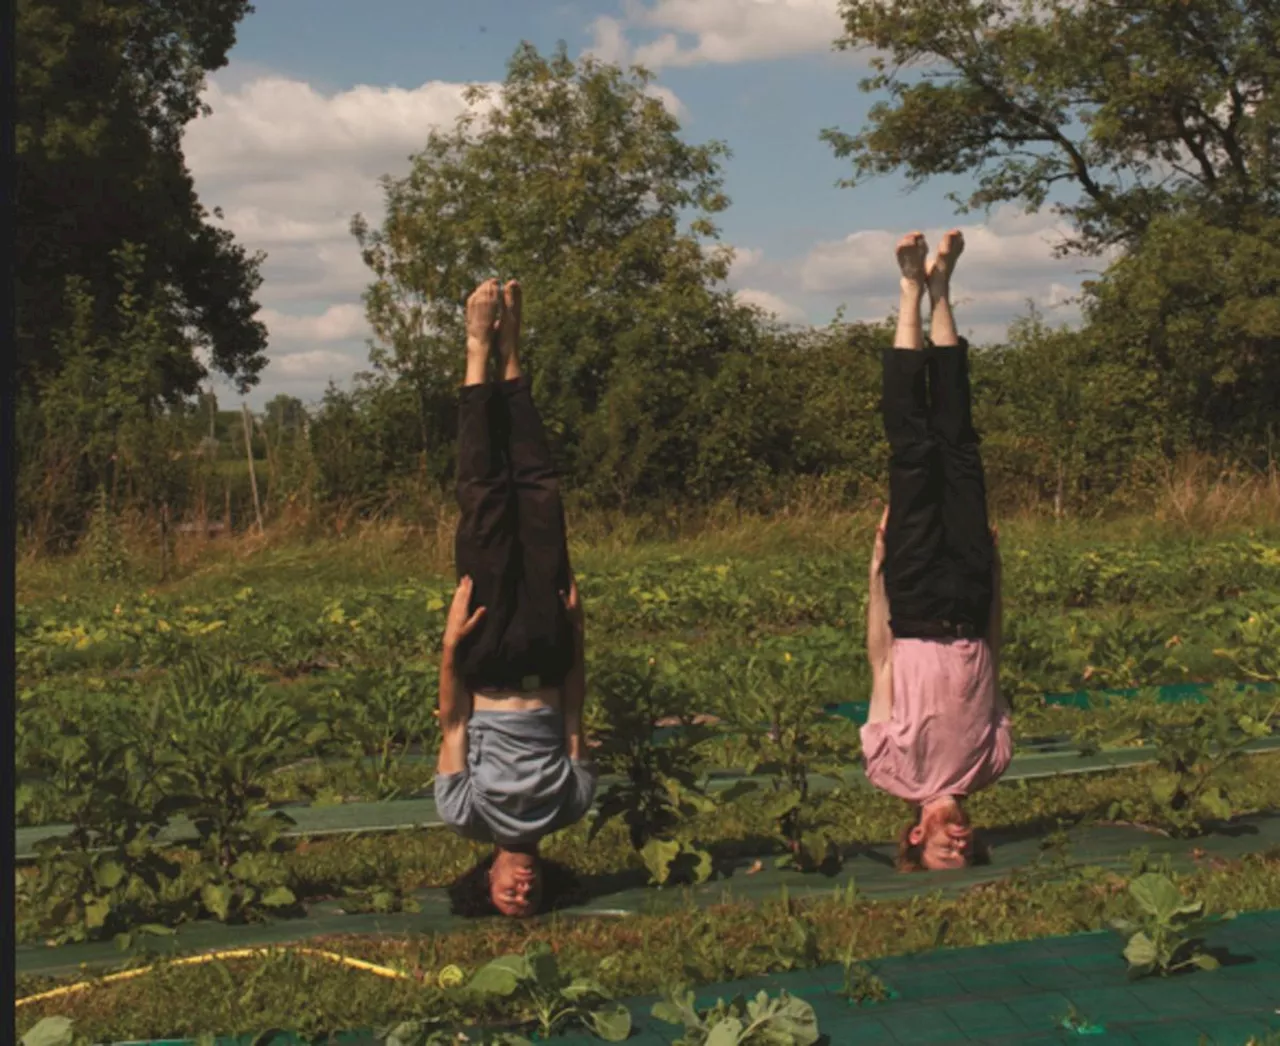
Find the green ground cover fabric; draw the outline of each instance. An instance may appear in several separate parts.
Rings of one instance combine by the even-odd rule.
[[[441,826],[432,797],[314,806],[300,804],[281,807],[297,822],[285,835],[307,837],[377,831],[390,831]],[[1051,741],[1020,747],[1002,781],[1007,781],[1106,771],[1153,761],[1152,750],[1140,748],[1113,749],[1082,757],[1067,741]],[[51,824],[14,829],[15,859],[27,862],[35,857],[38,842],[68,833],[70,825]],[[175,818],[157,837],[162,841],[175,844],[197,838],[185,819]],[[712,790],[724,789],[749,775],[728,771],[711,774]],[[1280,735],[1250,743],[1248,752],[1280,751]],[[816,793],[835,787],[834,783],[819,778],[811,786]],[[860,767],[851,767],[851,784],[865,783]],[[612,779],[604,776],[597,796],[601,795]]]
[[[882,959],[868,964],[893,993],[888,1001],[857,1005],[842,998],[843,969],[832,965],[699,989],[699,1007],[739,994],[786,991],[811,1003],[829,1046],[911,1046],[915,1044],[1068,1044],[1084,1039],[1090,1043],[1150,1046],[1197,1046],[1202,1040],[1220,1046],[1242,1046],[1249,1037],[1280,1029],[1280,911],[1247,913],[1212,928],[1207,944],[1225,963],[1217,971],[1129,981],[1120,938],[1109,931],[982,947],[934,950],[923,954]],[[670,1046],[681,1030],[651,1018],[652,997],[627,1001],[634,1017],[633,1046]],[[376,1034],[367,1030],[347,1033],[336,1040],[343,1046],[377,1046]],[[561,1046],[590,1046],[600,1041],[584,1034],[557,1036]],[[1063,1020],[1072,1012],[1090,1028],[1086,1035],[1063,1028]],[[252,1036],[218,1039],[218,1046],[250,1046]],[[272,1046],[292,1046],[300,1040],[283,1033],[269,1041]]]
[[[992,851],[991,864],[954,871],[905,875],[894,870],[892,845],[868,846],[851,855],[837,875],[806,874],[774,867],[774,858],[763,858],[760,872],[748,874],[754,859],[745,856],[729,864],[725,877],[697,886],[658,889],[646,886],[647,872],[636,870],[583,879],[589,901],[558,913],[560,918],[622,918],[692,905],[706,907],[728,901],[762,902],[779,896],[784,887],[794,899],[818,896],[854,885],[862,898],[891,899],[938,891],[951,896],[981,883],[994,881],[1036,864],[1042,858],[1041,839],[1037,832],[987,832]],[[180,926],[172,936],[149,939],[149,955],[169,956],[222,948],[260,947],[338,934],[402,934],[446,931],[476,924],[451,913],[445,889],[433,888],[414,892],[419,912],[383,914],[344,914],[341,901],[315,902],[306,916],[238,926],[204,920]],[[1280,815],[1243,818],[1226,832],[1181,841],[1123,825],[1078,827],[1068,831],[1067,867],[1096,866],[1128,874],[1131,852],[1145,847],[1155,859],[1168,854],[1176,871],[1189,871],[1197,865],[1191,851],[1198,848],[1210,856],[1230,859],[1280,847]],[[124,956],[111,941],[55,946],[27,944],[16,947],[15,960],[18,974],[66,975],[84,966],[102,967],[120,963]]]

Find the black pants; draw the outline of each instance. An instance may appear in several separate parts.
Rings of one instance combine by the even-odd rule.
[[[561,684],[572,665],[575,650],[572,629],[560,592],[568,592],[570,575],[562,500],[542,423],[531,397],[527,378],[463,387],[460,399],[457,492],[461,512],[455,548],[457,575],[473,578],[472,610],[483,605],[487,610],[474,632],[460,643],[457,654],[460,677],[472,689],[491,687],[523,689]]]
[[[961,338],[959,346],[885,350],[883,360],[883,419],[890,447],[890,512],[886,527],[884,573],[894,636],[984,635],[992,599],[993,545],[988,523],[984,474],[971,414],[967,342]]]

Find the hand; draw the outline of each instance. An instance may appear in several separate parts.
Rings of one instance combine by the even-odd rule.
[[[471,578],[467,576],[462,578],[456,590],[448,613],[444,632],[443,645],[446,652],[454,651],[461,640],[473,631],[485,613],[485,607],[478,607],[474,612],[469,614],[470,603],[473,587]]]
[[[576,585],[576,579],[571,577],[569,591],[560,593],[574,631],[576,639],[581,643],[585,629],[585,620],[581,601]]]

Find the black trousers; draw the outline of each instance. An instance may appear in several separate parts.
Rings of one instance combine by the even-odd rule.
[[[885,350],[883,358],[883,417],[890,448],[889,518],[886,525],[884,570],[892,634],[905,637],[980,636],[985,633],[992,599],[993,545],[987,516],[985,482],[978,437],[972,423],[967,341],[961,338],[959,346]]]
[[[574,646],[572,627],[560,593],[568,591],[570,575],[562,500],[540,416],[533,403],[527,378],[463,387],[460,395],[457,493],[460,510],[455,549],[457,577],[470,576],[473,582],[471,610],[483,605],[487,611],[475,630],[460,643],[457,653],[459,675],[471,689],[491,687],[523,689],[561,684],[573,664]]]

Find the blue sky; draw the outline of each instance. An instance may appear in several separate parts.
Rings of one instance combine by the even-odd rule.
[[[369,280],[345,226],[357,210],[376,221],[380,212],[379,174],[401,174],[433,125],[448,124],[460,110],[461,84],[500,81],[511,53],[523,39],[548,52],[563,40],[574,57],[590,50],[608,60],[650,67],[690,141],[723,140],[733,152],[724,173],[732,206],[720,219],[723,240],[740,251],[730,283],[745,299],[763,305],[791,323],[826,323],[841,305],[849,319],[883,319],[893,305],[892,241],[914,226],[937,235],[950,224],[964,227],[970,252],[957,280],[960,323],[976,341],[995,340],[1032,299],[1054,320],[1072,321],[1082,263],[1052,259],[1055,219],[1006,209],[990,215],[957,216],[945,193],[966,187],[964,178],[907,192],[904,178],[888,177],[852,190],[835,187],[848,169],[818,137],[825,126],[858,131],[873,100],[856,87],[866,59],[830,47],[840,29],[835,0],[587,0],[571,3],[470,0],[467,4],[397,0],[265,0],[241,25],[229,66],[212,77],[206,96],[214,111],[188,129],[187,156],[205,205],[222,207],[241,243],[268,253],[259,298],[270,334],[270,365],[248,402],[255,407],[280,391],[316,400],[330,378],[344,384],[368,360],[360,293]]]

